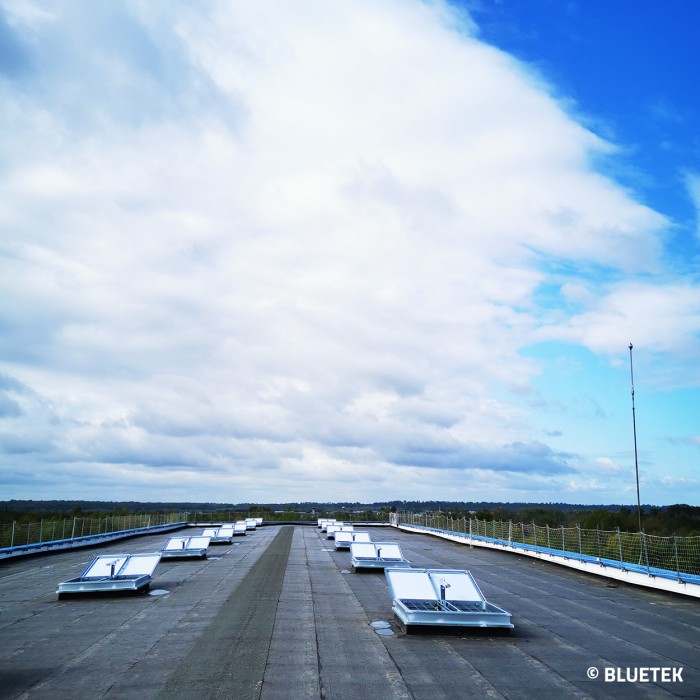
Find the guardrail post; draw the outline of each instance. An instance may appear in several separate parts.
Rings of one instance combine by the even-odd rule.
[[[649,562],[647,545],[646,536],[642,529],[640,533],[646,564],[647,570],[648,575],[650,575],[650,567]],[[641,552],[640,555],[641,557]]]
[[[10,547],[11,549],[14,547],[14,543],[15,527],[16,521],[13,520],[12,524],[11,539]]]
[[[620,562],[624,564],[623,556],[621,540],[621,534],[619,526],[617,527],[618,541],[619,552]]]
[[[580,525],[576,525],[578,533],[579,554],[579,561],[582,561],[582,549],[581,530]]]
[[[678,583],[682,581],[680,572],[679,555],[678,557],[677,542],[675,534],[674,532],[672,536],[674,547],[674,552],[676,564],[677,573],[677,577]]]
[[[31,527],[31,523],[28,523],[27,528],[27,540],[26,544],[29,545],[30,543],[30,537]]]
[[[532,522],[533,530],[534,542],[534,546],[537,547],[537,527],[534,521]]]
[[[546,524],[547,542],[547,548],[550,549],[551,549],[550,540],[550,529],[548,524]]]
[[[564,525],[561,526],[562,540],[562,552],[564,552],[566,551],[565,546],[565,530]]]

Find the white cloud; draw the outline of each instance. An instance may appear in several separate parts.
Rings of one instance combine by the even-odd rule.
[[[621,465],[614,460],[608,457],[599,457],[592,461],[601,473],[615,473],[619,472],[623,469],[622,465]]]
[[[538,333],[541,339],[557,339],[581,344],[596,352],[614,354],[632,338],[635,345],[654,352],[672,352],[693,357],[697,350],[697,339],[700,332],[700,288],[690,283],[666,282],[626,282],[613,285],[607,294],[590,302],[591,308],[567,319],[565,324],[541,329]]]
[[[618,286],[604,296],[575,274],[562,292],[587,309],[560,326],[539,331],[543,309],[533,308],[532,293],[546,280],[543,261],[614,267],[632,274],[658,270],[659,238],[667,221],[592,169],[596,156],[613,148],[573,120],[522,64],[479,42],[443,3],[403,2],[307,2],[188,5],[131,2],[107,11],[69,3],[52,3],[53,22],[32,22],[34,70],[21,89],[3,83],[2,152],[7,158],[0,201],[4,287],[11,291],[0,303],[10,347],[2,372],[23,382],[54,409],[55,463],[86,476],[98,496],[110,481],[160,499],[160,487],[204,500],[343,498],[349,480],[357,497],[391,496],[399,483],[440,471],[454,488],[481,468],[498,482],[503,470],[549,476],[572,470],[571,458],[531,439],[528,417],[492,387],[526,387],[539,368],[518,351],[534,339],[554,336],[608,353],[614,332],[646,323],[647,333],[634,333],[662,350],[697,333],[698,289],[689,285]],[[7,417],[18,427],[50,420],[27,411]],[[71,489],[52,476],[38,496]]]
[[[2,0],[0,7],[6,14],[8,21],[12,24],[24,24],[30,26],[52,20],[57,16],[38,3],[31,2],[28,0]]]
[[[664,486],[687,488],[695,487],[700,483],[698,479],[690,477],[677,477],[665,476],[660,479],[660,483]]]

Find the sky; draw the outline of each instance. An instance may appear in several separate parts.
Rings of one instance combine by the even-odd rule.
[[[0,498],[256,503],[429,500],[636,505],[636,463],[642,504],[700,504],[700,179],[699,3],[689,0],[579,0],[294,0],[132,0],[0,0]]]

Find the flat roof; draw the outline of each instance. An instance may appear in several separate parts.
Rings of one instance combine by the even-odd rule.
[[[5,560],[0,563],[0,697],[9,698],[209,698],[281,700],[345,698],[355,700],[491,698],[657,698],[700,697],[700,603],[695,599],[619,584],[534,559],[383,527],[380,539],[399,542],[405,558],[416,568],[468,569],[487,600],[511,613],[514,630],[426,630],[419,634],[404,634],[391,610],[391,596],[382,571],[351,572],[349,551],[339,549],[315,526],[268,525],[229,545],[209,548],[208,559],[160,560],[147,594],[90,594],[57,600],[57,584],[80,575],[96,553],[159,552],[167,536],[149,535],[92,549]],[[646,682],[626,682],[635,673],[646,673]],[[608,668],[615,669],[615,679],[605,681]],[[666,674],[639,669],[671,669]]]

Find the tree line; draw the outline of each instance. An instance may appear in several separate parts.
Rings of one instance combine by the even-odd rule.
[[[357,502],[323,503],[318,502],[253,504],[106,502],[94,501],[33,501],[12,500],[0,502],[0,523],[25,523],[72,518],[91,518],[177,512],[189,513],[193,517],[225,521],[261,516],[265,521],[312,521],[319,517],[330,517],[345,521],[387,522],[392,512],[437,513],[456,518],[521,522],[553,527],[572,527],[577,525],[585,529],[616,530],[635,532],[639,529],[637,508],[623,505],[591,505],[473,502],[435,501],[393,501],[364,504]],[[663,536],[700,536],[700,507],[682,504],[661,507],[643,506],[642,527],[647,534]]]

